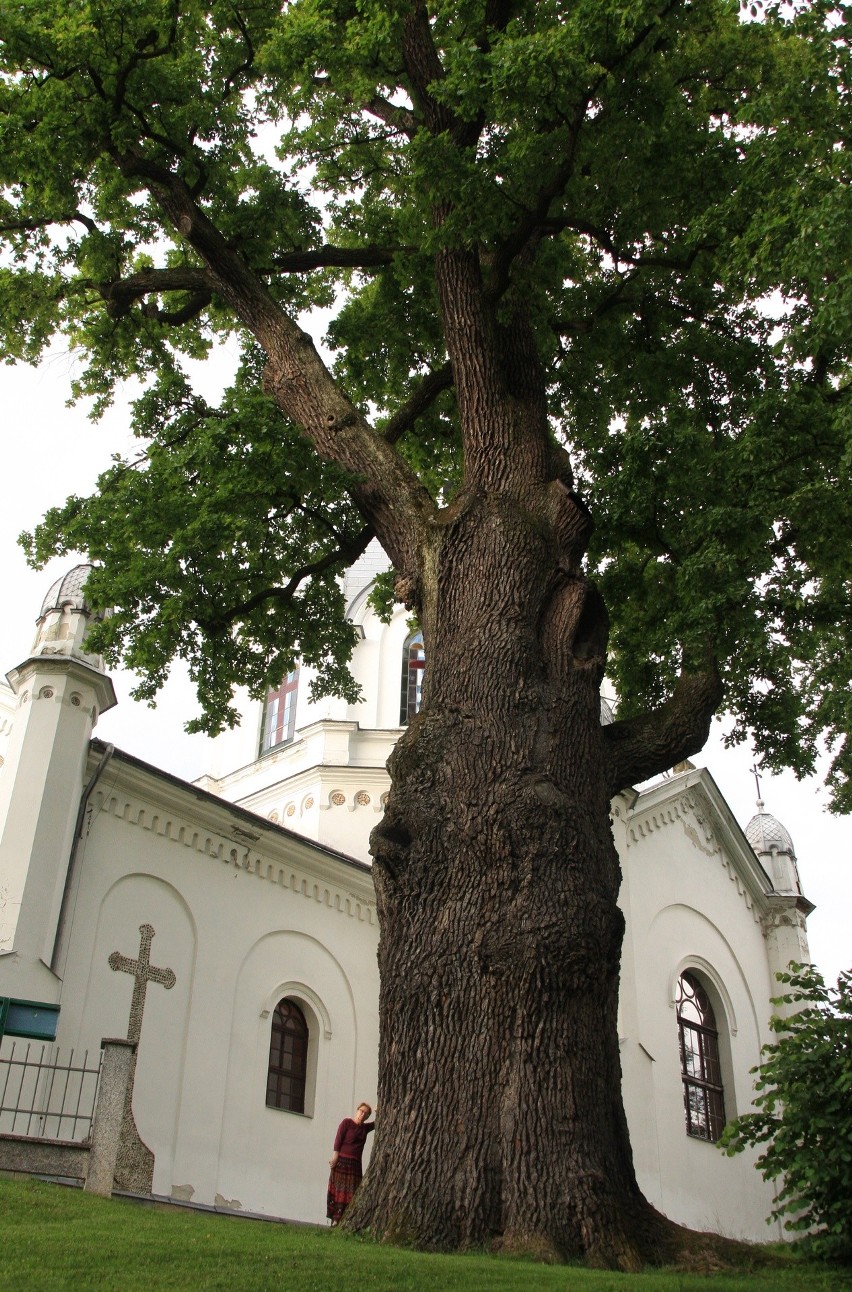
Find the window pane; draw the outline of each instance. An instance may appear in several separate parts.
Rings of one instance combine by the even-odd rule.
[[[304,1113],[304,1103],[309,1032],[304,1016],[296,1003],[285,998],[277,1005],[272,1017],[266,1101],[267,1105],[300,1113]]]
[[[679,1041],[687,1134],[715,1142],[720,1136],[725,1124],[724,1103],[718,1042],[715,1018],[709,998],[698,980],[692,974],[686,973],[680,977],[677,1006]]]
[[[287,674],[279,686],[268,693],[265,710],[261,740],[261,753],[266,752],[278,745],[291,741],[294,736],[299,673],[297,669]]]
[[[422,689],[425,666],[425,652],[422,633],[417,633],[407,639],[403,647],[400,716],[400,725],[404,725],[419,711],[422,701]]]

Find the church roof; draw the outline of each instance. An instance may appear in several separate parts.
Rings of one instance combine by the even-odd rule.
[[[749,843],[757,853],[768,853],[775,851],[788,854],[791,858],[796,858],[792,839],[786,828],[773,816],[760,810],[749,822],[745,831]]]
[[[39,619],[53,609],[60,609],[70,603],[76,610],[87,611],[89,607],[85,600],[84,590],[87,579],[93,567],[91,563],[83,563],[74,567],[53,583],[44,599],[39,614]]]

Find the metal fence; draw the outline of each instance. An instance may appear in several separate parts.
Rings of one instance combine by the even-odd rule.
[[[0,1134],[78,1141],[86,1140],[90,1135],[101,1060],[100,1052],[90,1060],[88,1051],[83,1052],[82,1061],[76,1060],[74,1051],[69,1051],[67,1059],[63,1060],[58,1049],[46,1043],[13,1041],[7,1037],[0,1052]]]

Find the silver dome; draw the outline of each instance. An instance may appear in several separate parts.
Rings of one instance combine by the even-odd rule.
[[[39,619],[50,611],[70,604],[73,608],[84,612],[90,609],[85,599],[84,590],[86,582],[93,567],[91,563],[84,563],[76,566],[54,582],[44,599],[39,614]]]
[[[786,828],[772,815],[764,812],[758,812],[749,822],[745,830],[746,836],[751,846],[758,854],[775,852],[788,854],[791,858],[796,858],[792,839]]]

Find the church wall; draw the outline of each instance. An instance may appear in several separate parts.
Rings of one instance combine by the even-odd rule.
[[[713,785],[707,773],[690,773],[628,806],[622,796],[614,824],[621,839],[624,878],[620,900],[627,922],[622,974],[621,1029],[625,1101],[640,1183],[650,1200],[673,1219],[691,1226],[745,1238],[781,1238],[781,1233],[765,1225],[774,1197],[753,1167],[754,1154],[728,1158],[712,1143],[686,1134],[676,1009],[677,982],[681,971],[691,970],[706,989],[716,1014],[727,1119],[748,1110],[753,1095],[750,1068],[759,1062],[761,1046],[769,1039],[768,1020],[772,986],[761,919],[765,902],[756,888],[756,863],[747,857],[745,872],[733,845],[727,848],[714,807],[704,792]]]
[[[158,781],[116,757],[99,795],[82,865],[63,985],[59,1043],[98,1047],[102,1035],[126,1035],[134,979],[109,967],[111,952],[137,957],[142,923],[153,925],[151,964],[175,971],[172,990],[153,982],[147,987],[133,1105],[140,1135],[156,1155],[154,1193],[304,1220],[322,1221],[328,1160],[336,1126],[360,1098],[375,1101],[378,987],[375,954],[377,934],[370,876],[283,834],[229,815],[230,809]],[[304,1116],[264,1106],[272,1010],[284,994],[301,1004],[316,1042],[309,1071],[311,1094]],[[236,843],[233,830],[254,833],[261,837]]]
[[[11,733],[16,705],[15,697],[13,691],[4,680],[0,677],[0,761],[0,782],[2,780],[9,740]]]

